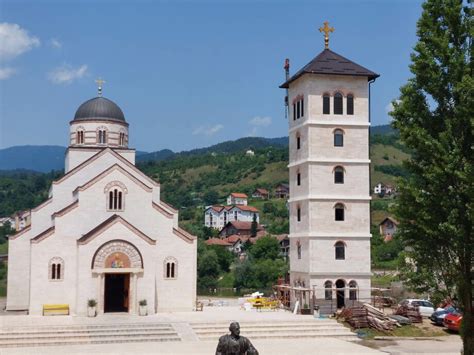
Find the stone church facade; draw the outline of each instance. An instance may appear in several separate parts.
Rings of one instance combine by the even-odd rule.
[[[81,104],[70,124],[70,141],[65,160],[65,175],[52,183],[48,200],[32,210],[30,227],[9,238],[8,282],[7,287],[7,310],[28,310],[31,315],[41,315],[44,305],[67,304],[72,315],[87,315],[87,300],[96,299],[98,313],[118,312],[137,313],[139,300],[147,300],[148,314],[173,310],[192,310],[196,300],[196,272],[197,242],[196,238],[178,227],[178,211],[160,200],[160,185],[135,167],[135,150],[128,147],[128,125],[121,109],[113,102],[100,96]]]
[[[332,51],[327,47],[314,59],[279,87],[288,89],[289,127],[289,175],[291,197],[289,201],[290,217],[290,279],[293,286],[300,286],[314,290],[317,299],[337,302],[337,306],[341,307],[349,300],[369,300],[371,283],[370,238],[370,206],[369,113],[370,85],[379,75]]]

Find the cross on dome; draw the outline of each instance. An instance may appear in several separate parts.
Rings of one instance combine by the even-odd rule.
[[[324,27],[320,27],[319,30],[322,34],[324,31],[325,49],[329,49],[329,34],[330,32],[334,32],[334,27],[329,27],[329,22],[327,21],[324,22]]]
[[[96,83],[98,87],[98,96],[101,97],[102,95],[102,85],[107,82],[106,81],[102,79],[100,77],[94,81],[96,82]]]

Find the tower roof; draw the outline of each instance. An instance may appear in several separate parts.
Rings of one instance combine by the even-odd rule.
[[[125,118],[123,113],[119,106],[112,101],[106,98],[102,97],[96,97],[89,100],[80,105],[75,114],[74,121],[81,121],[93,119],[101,119],[105,120],[125,122]]]
[[[370,80],[377,78],[379,75],[359,65],[327,48],[326,48],[293,76],[280,86],[280,88],[288,88],[290,83],[294,81],[306,73],[311,74],[321,74],[340,75],[361,76],[366,77]]]

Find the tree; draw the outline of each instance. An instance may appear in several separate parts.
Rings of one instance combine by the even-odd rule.
[[[216,288],[220,272],[219,260],[216,251],[209,249],[203,242],[198,242],[198,253],[197,264],[198,278],[197,282],[199,288]]]
[[[253,217],[253,219],[251,223],[251,227],[250,236],[252,237],[256,237],[257,233],[257,231],[258,227],[256,214],[254,212]]]
[[[447,294],[458,293],[463,315],[461,334],[465,354],[474,354],[474,322],[472,312],[474,264],[473,241],[473,179],[474,173],[473,158],[474,83],[472,75],[472,16],[469,7],[460,0],[427,0],[423,5],[423,11],[417,25],[418,41],[411,56],[412,63],[410,69],[414,76],[401,89],[400,100],[393,102],[393,126],[399,130],[401,140],[412,152],[411,158],[405,165],[408,175],[401,177],[399,200],[395,211],[400,224],[398,235],[403,239],[408,255],[414,263],[414,269],[419,274],[432,274],[431,278],[416,280],[434,291],[443,291]]]
[[[273,260],[281,257],[280,254],[280,246],[278,241],[276,238],[269,236],[265,236],[265,237],[258,239],[255,244],[251,247],[249,252],[252,257],[257,260],[264,259],[271,259]]]

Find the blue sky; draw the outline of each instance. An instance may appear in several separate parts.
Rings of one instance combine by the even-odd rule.
[[[0,148],[29,144],[48,144],[67,145],[68,125],[80,103],[96,95],[95,79],[100,76],[105,79],[104,96],[116,102],[122,109],[130,126],[131,146],[141,150],[151,151],[167,148],[177,151],[205,146],[250,135],[276,137],[288,135],[283,103],[284,90],[277,88],[284,81],[283,62],[287,56],[291,62],[291,74],[295,72],[325,48],[323,37],[317,30],[326,19],[336,28],[329,43],[332,50],[380,74],[372,89],[372,120],[375,125],[388,123],[387,108],[409,76],[410,53],[416,41],[416,22],[421,13],[421,0],[318,1],[42,1],[0,0],[0,36],[10,36],[0,46]]]

